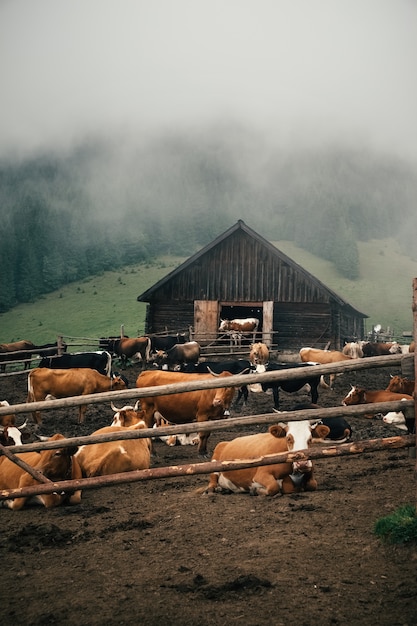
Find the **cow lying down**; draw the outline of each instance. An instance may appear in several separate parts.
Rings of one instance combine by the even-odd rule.
[[[138,409],[140,403],[138,401],[134,407],[129,405],[124,406],[123,408],[119,409],[111,402],[111,407],[115,414],[111,426],[125,427],[129,427],[143,420],[144,418],[144,412]],[[196,433],[180,434],[173,434],[159,437],[159,439],[169,446],[184,445],[197,445],[199,442],[199,437],[197,431]],[[157,410],[154,415],[155,422],[153,428],[167,427],[168,426],[175,425],[166,420]]]
[[[272,496],[302,491],[314,491],[318,486],[313,474],[313,463],[303,453],[293,462],[276,464],[222,472],[212,472],[209,483],[203,493],[226,492],[239,493],[248,492],[252,495],[265,495]],[[308,420],[277,424],[270,427],[268,432],[240,437],[228,442],[221,442],[216,446],[211,461],[231,461],[239,459],[254,459],[268,455],[273,455],[289,451],[294,452],[307,449],[314,438],[324,439],[329,434],[329,428],[321,424],[313,428]]]

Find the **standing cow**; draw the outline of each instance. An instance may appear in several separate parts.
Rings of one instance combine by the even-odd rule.
[[[200,356],[200,345],[195,341],[182,344],[176,344],[171,348],[165,352],[159,351],[156,356],[155,363],[165,369],[169,369],[180,368],[187,364],[194,364],[198,363]]]
[[[5,373],[6,362],[21,361],[25,361],[24,365],[24,369],[28,369],[32,355],[36,350],[36,346],[31,342],[27,340],[22,340],[16,342],[0,344],[0,371]]]
[[[233,387],[221,388],[222,379],[232,376],[229,372],[223,372],[218,378],[219,388],[205,389],[165,395],[141,397],[140,403],[145,416],[145,420],[148,428],[153,427],[156,412],[158,412],[172,424],[185,424],[195,422],[201,422],[223,418],[230,408],[235,391]],[[188,374],[180,372],[158,371],[147,370],[141,373],[137,378],[136,387],[141,388],[159,386],[189,382],[201,382],[201,380],[216,380],[212,374]],[[205,456],[207,452],[207,443],[210,432],[199,432],[199,439],[198,454]]]
[[[255,342],[259,323],[259,319],[255,318],[242,318],[244,319],[220,320],[219,332],[229,335],[235,345],[240,345],[242,337],[252,333],[252,342]]]
[[[43,401],[48,398],[61,398],[85,395],[126,389],[126,382],[119,376],[108,377],[99,373],[95,369],[84,368],[62,369],[48,369],[38,368],[31,371],[28,376],[28,390],[27,403]],[[87,405],[80,405],[78,423],[83,423]],[[35,423],[39,425],[42,421],[40,410],[32,412]]]

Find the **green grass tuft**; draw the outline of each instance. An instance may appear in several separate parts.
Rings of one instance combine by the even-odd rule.
[[[401,507],[388,516],[377,520],[374,526],[374,534],[388,543],[396,544],[403,543],[417,542],[417,514],[415,505],[408,504]]]

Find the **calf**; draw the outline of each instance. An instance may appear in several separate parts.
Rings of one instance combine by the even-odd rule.
[[[68,447],[52,450],[43,450],[39,452],[28,452],[15,455],[20,459],[41,473],[48,479],[54,482],[81,478],[81,471],[79,465],[74,457],[78,447]],[[19,510],[26,504],[39,504],[48,508],[57,506],[68,501],[71,504],[78,504],[81,500],[81,491],[77,490],[71,494],[60,493],[42,494],[29,497],[22,497],[3,501],[2,505],[13,510]],[[38,484],[37,480],[19,466],[2,455],[0,459],[0,489],[19,489]],[[47,440],[54,441],[64,438],[62,434],[56,434]]]
[[[150,468],[150,451],[151,447],[149,438],[139,438],[104,442],[81,446],[76,454],[76,458],[81,468],[83,476],[89,477],[114,474]],[[102,428],[92,433],[92,435],[106,434],[116,432],[129,432],[146,428],[145,422],[140,421],[129,427],[123,427],[111,426]]]
[[[211,493],[224,490],[232,493],[248,492],[253,495],[266,495],[271,496],[304,490],[311,491],[317,489],[317,482],[313,475],[313,464],[301,451],[295,461],[270,465],[220,472],[212,472],[209,483],[205,489],[205,493]],[[257,458],[282,453],[288,451],[295,452],[308,449],[313,437],[324,438],[329,432],[328,426],[320,425],[313,429],[308,421],[299,421],[286,424],[282,423],[271,426],[268,432],[240,437],[230,441],[221,442],[216,446],[211,461],[228,461]]]

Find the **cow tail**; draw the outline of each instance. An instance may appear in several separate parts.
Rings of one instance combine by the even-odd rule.
[[[34,401],[33,386],[31,376],[31,375],[29,372],[28,379],[28,391],[27,402],[32,402]]]

